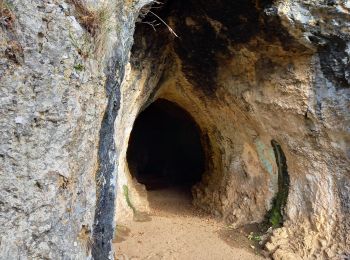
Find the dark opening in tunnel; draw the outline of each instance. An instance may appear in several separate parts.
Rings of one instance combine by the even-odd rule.
[[[127,160],[131,174],[136,178],[138,182],[144,184],[148,190],[167,188],[174,186],[185,186],[190,187],[199,181],[205,168],[205,157],[201,142],[200,132],[199,128],[189,113],[174,103],[164,99],[158,99],[147,108],[137,117],[129,140],[129,144],[127,152]]]

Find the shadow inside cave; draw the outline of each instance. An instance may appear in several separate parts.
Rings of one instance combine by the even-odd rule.
[[[173,102],[163,99],[158,99],[143,111],[139,115],[136,120],[129,140],[129,144],[127,152],[127,159],[130,171],[132,175],[139,183],[144,184],[148,192],[157,190],[167,197],[166,193],[173,194],[182,194],[176,197],[181,198],[185,201],[191,201],[191,187],[195,184],[200,181],[205,168],[205,157],[204,150],[201,143],[201,135],[199,127],[189,113]],[[169,196],[169,201],[171,200],[171,196]]]

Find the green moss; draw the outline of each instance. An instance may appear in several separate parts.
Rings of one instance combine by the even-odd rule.
[[[74,67],[75,70],[79,71],[79,72],[84,70],[84,66],[81,64],[76,64]]]
[[[262,239],[261,235],[257,234],[254,234],[254,232],[252,232],[248,235],[248,239],[252,241],[260,242]]]
[[[139,222],[143,222],[150,221],[151,219],[149,215],[147,213],[143,212],[137,210],[131,202],[129,194],[128,186],[127,185],[123,185],[123,192],[127,205],[132,209],[133,213],[133,217],[134,221]]]
[[[134,214],[137,212],[135,207],[133,205],[130,200],[129,194],[128,187],[127,185],[123,185],[123,193],[128,206],[132,209]]]
[[[274,205],[274,206],[271,210],[269,216],[269,224],[274,228],[279,227],[282,223],[283,218],[279,207]]]
[[[274,229],[283,225],[283,221],[284,209],[287,202],[288,197],[289,185],[290,182],[287,167],[286,158],[284,154],[280,145],[276,141],[272,140],[271,142],[275,155],[276,161],[278,168],[278,191],[272,203],[272,207],[266,216],[266,227],[272,226]]]

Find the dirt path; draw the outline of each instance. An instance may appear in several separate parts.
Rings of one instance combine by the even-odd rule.
[[[152,191],[148,193],[150,204],[151,202],[151,220],[146,222],[132,222],[126,227],[118,227],[119,234],[114,245],[116,259],[121,259],[125,260],[134,259],[156,259],[207,260],[225,259],[236,260],[245,260],[265,259],[258,255],[251,247],[250,242],[246,237],[246,235],[233,233],[226,227],[211,217],[207,215],[199,213],[191,206],[191,199],[187,193],[181,192],[177,189],[173,190],[162,190]],[[237,244],[241,245],[242,241],[242,246],[237,247]]]

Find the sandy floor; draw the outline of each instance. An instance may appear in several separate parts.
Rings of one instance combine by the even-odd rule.
[[[144,222],[138,222],[134,221],[127,226],[118,226],[117,231],[118,235],[114,242],[115,255],[115,259],[121,259],[125,260],[134,259],[178,259],[184,260],[199,259],[208,259],[212,260],[216,259],[245,260],[264,259],[255,249],[247,238],[247,234],[237,231],[232,231],[226,226],[207,215],[199,212],[191,205],[191,198],[188,193],[182,192],[178,189],[164,190],[150,191],[148,195],[152,210],[150,218]]]

